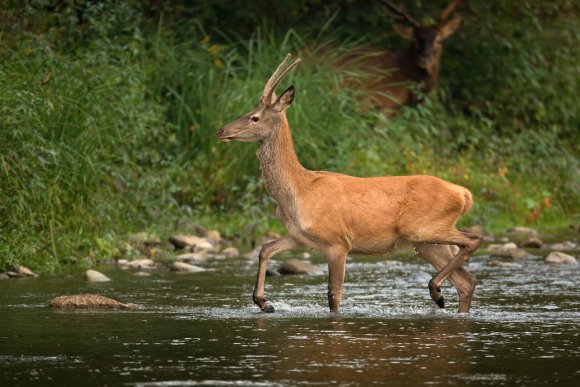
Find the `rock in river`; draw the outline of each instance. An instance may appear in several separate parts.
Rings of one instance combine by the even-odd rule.
[[[182,262],[200,262],[205,261],[207,260],[207,256],[208,255],[203,252],[199,252],[195,253],[187,253],[176,256],[176,260]]]
[[[143,258],[141,259],[137,259],[129,261],[129,260],[124,259],[120,259],[117,261],[117,265],[122,268],[145,269],[152,269],[156,267],[157,266],[156,262],[149,258]]]
[[[280,274],[285,275],[300,275],[298,274],[307,275],[319,275],[323,274],[323,270],[309,263],[295,259],[290,259],[280,264],[277,270]]]
[[[189,273],[202,272],[207,270],[203,268],[198,266],[192,265],[182,262],[172,262],[169,267],[171,271],[184,272]]]
[[[227,258],[231,258],[238,257],[240,254],[239,250],[235,247],[226,247],[222,252],[223,255]]]
[[[490,256],[505,258],[522,259],[529,254],[525,250],[518,248],[516,244],[512,242],[501,245],[502,244],[493,244],[488,246],[488,248],[491,252]]]
[[[6,273],[9,277],[38,277],[38,275],[26,267],[21,265],[15,264],[14,264],[10,266],[10,270]]]
[[[530,238],[522,242],[522,246],[524,247],[531,248],[541,248],[543,245],[543,241],[538,238],[534,237],[532,238]]]
[[[544,262],[552,264],[575,264],[577,263],[576,258],[572,256],[565,253],[556,251],[551,253],[544,259]]]
[[[208,239],[195,236],[176,235],[170,238],[170,242],[174,245],[176,249],[191,248],[196,250],[215,251],[215,247]]]
[[[129,309],[138,309],[141,307],[132,303],[127,304],[121,303],[113,299],[95,294],[81,294],[77,295],[61,296],[52,300],[49,305],[51,308],[66,309],[95,309],[100,310]]]
[[[111,281],[111,279],[105,275],[95,270],[87,270],[85,273],[85,279],[86,281],[91,283],[106,282]]]

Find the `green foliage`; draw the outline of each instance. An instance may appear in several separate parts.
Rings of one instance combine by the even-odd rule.
[[[296,85],[297,98],[288,115],[299,157],[306,167],[364,176],[430,173],[469,187],[476,197],[474,208],[463,224],[479,223],[497,231],[521,222],[545,226],[578,220],[580,209],[578,143],[578,32],[577,7],[571,2],[471,2],[462,9],[464,21],[457,35],[446,42],[439,89],[416,108],[406,108],[392,121],[368,107],[359,89],[343,86],[346,74],[327,65],[349,53],[350,41],[402,45],[385,31],[391,22],[381,11],[363,13],[350,2],[330,5],[307,0],[291,3],[283,14],[259,1],[243,9],[221,2],[162,2],[160,6],[142,2],[34,1],[14,4],[4,12],[0,42],[0,157],[0,267],[16,261],[48,272],[87,257],[102,259],[123,255],[126,232],[146,230],[161,235],[192,230],[197,223],[249,240],[271,229],[283,232],[259,175],[255,144],[219,143],[216,133],[219,128],[253,108],[269,75],[286,53],[331,42],[334,50],[311,54],[280,86]],[[446,2],[411,2],[409,11],[435,16]],[[236,30],[246,16],[249,23]]]

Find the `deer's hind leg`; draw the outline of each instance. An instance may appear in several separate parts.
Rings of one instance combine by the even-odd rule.
[[[418,254],[434,266],[439,273],[450,263],[458,252],[458,247],[449,245],[439,245],[423,243],[415,243],[414,247]],[[459,313],[466,313],[469,311],[476,283],[475,279],[464,267],[460,266],[450,273],[448,278],[457,291],[459,298]],[[445,306],[443,296],[434,301],[441,307]]]

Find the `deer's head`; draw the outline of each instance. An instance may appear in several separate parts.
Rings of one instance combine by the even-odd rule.
[[[234,121],[228,124],[218,131],[218,135],[221,140],[225,142],[231,141],[252,142],[264,141],[275,131],[286,124],[285,110],[293,103],[295,90],[294,86],[290,86],[276,98],[275,89],[285,76],[295,67],[301,62],[299,58],[283,70],[290,60],[291,54],[288,54],[284,60],[278,67],[268,81],[258,104],[256,108]]]
[[[427,25],[422,24],[407,14],[403,7],[395,6],[390,0],[381,0],[390,10],[393,18],[403,21],[405,24],[394,23],[393,27],[396,33],[405,39],[412,41],[413,47],[416,53],[417,66],[428,74],[433,75],[438,72],[440,63],[443,45],[443,41],[453,34],[459,26],[461,18],[457,16],[448,21],[448,18],[460,1],[461,0],[455,0],[448,5],[440,15],[438,23]]]

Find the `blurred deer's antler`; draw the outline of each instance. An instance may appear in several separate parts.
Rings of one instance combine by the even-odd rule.
[[[408,14],[406,12],[403,7],[398,7],[388,0],[381,0],[384,5],[394,14],[393,16],[398,19],[403,20],[403,19],[410,23],[412,25],[416,27],[420,27],[422,25],[418,21],[413,18]]]
[[[279,65],[266,84],[261,98],[260,103],[267,107],[271,104],[272,95],[275,89],[286,75],[295,67],[301,62],[300,57],[284,70],[279,77],[278,74],[288,63],[291,57],[289,52],[283,61],[280,65]]]

